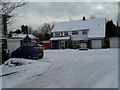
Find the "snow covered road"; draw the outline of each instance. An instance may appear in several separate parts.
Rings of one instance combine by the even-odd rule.
[[[72,50],[66,49],[68,50],[45,50],[45,57],[42,59],[47,61],[45,65],[46,65],[47,68],[44,71],[44,73],[41,73],[41,71],[36,69],[33,73],[37,71],[37,75],[28,79],[24,80],[24,82],[16,84],[17,85],[11,88],[118,88],[118,50],[116,49],[103,49],[97,50],[99,49],[94,50],[82,51],[76,50]],[[6,84],[7,80],[6,78],[5,81],[3,77],[4,84],[3,86],[5,87],[5,82]],[[41,65],[41,63],[37,63],[37,65]],[[33,66],[31,69],[34,68]],[[48,67],[47,65],[48,62]]]

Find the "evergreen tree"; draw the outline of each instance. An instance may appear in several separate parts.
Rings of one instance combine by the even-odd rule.
[[[114,24],[112,20],[111,20],[107,22],[106,25],[106,37],[118,37],[119,32],[118,32],[117,28]]]

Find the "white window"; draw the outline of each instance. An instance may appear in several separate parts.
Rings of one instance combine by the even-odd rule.
[[[78,35],[78,31],[72,31],[72,35]]]
[[[62,31],[60,36],[63,36],[63,32]]]

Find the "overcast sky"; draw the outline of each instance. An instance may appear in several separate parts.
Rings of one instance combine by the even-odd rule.
[[[97,16],[95,17],[97,18],[102,17],[106,17],[108,19],[112,19],[116,25],[118,9],[118,3],[116,2],[84,2],[29,2],[28,4],[16,10],[15,12],[20,14],[16,17],[16,19],[14,23],[11,27],[10,30],[14,30],[19,29],[21,25],[27,25],[33,27],[35,29],[37,28],[44,23],[59,22],[61,22],[71,20],[81,20],[84,15],[87,18],[85,19],[89,19],[91,15]]]

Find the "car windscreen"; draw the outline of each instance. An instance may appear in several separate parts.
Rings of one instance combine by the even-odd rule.
[[[82,47],[86,47],[86,43],[81,43],[80,46]]]

